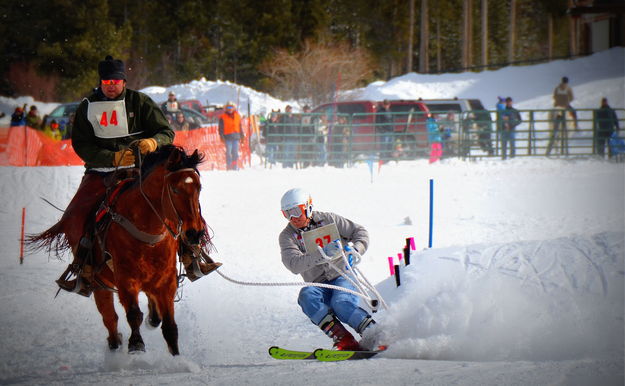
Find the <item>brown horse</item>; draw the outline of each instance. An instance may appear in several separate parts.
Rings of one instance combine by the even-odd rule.
[[[107,339],[110,350],[118,349],[121,344],[121,336],[117,329],[118,317],[114,308],[112,288],[117,289],[119,299],[125,310],[131,333],[128,343],[128,352],[146,351],[140,332],[143,315],[137,302],[140,290],[147,294],[149,311],[147,323],[154,328],[162,323],[162,333],[172,355],[179,355],[177,326],[174,317],[174,300],[178,285],[178,276],[176,255],[181,242],[192,248],[207,248],[211,245],[201,213],[199,200],[200,178],[197,166],[203,159],[196,151],[191,156],[177,146],[166,146],[156,152],[147,155],[143,161],[139,177],[116,198],[107,211],[111,219],[108,225],[97,233],[92,252],[97,264],[93,280],[100,285],[94,291],[95,301],[109,335]],[[30,239],[35,243],[50,248],[56,237],[57,243],[59,236],[45,232]]]

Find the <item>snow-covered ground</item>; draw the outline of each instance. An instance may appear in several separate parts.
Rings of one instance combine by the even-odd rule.
[[[269,385],[316,384],[401,385],[426,384],[501,385],[622,385],[624,381],[625,166],[595,159],[516,159],[507,161],[487,160],[466,162],[452,159],[429,165],[426,160],[386,164],[372,175],[366,164],[351,168],[265,169],[256,164],[239,172],[203,172],[201,198],[204,216],[212,228],[217,251],[213,256],[224,264],[220,271],[233,279],[250,282],[293,282],[301,280],[281,265],[277,236],[286,223],[278,208],[282,192],[297,185],[310,190],[318,210],[335,211],[366,226],[372,242],[359,268],[378,288],[391,308],[374,316],[390,335],[390,349],[373,360],[332,363],[309,361],[275,361],[266,354],[271,344],[297,349],[331,346],[329,340],[302,314],[296,302],[298,287],[260,287],[235,285],[214,273],[192,284],[184,282],[182,299],[176,306],[181,356],[174,358],[168,354],[160,330],[142,330],[148,352],[141,355],[128,355],[125,348],[112,354],[106,347],[106,333],[93,300],[62,292],[55,300],[55,280],[68,264],[40,253],[25,256],[24,265],[19,265],[21,212],[26,207],[26,233],[35,233],[49,227],[61,214],[42,199],[64,208],[77,188],[84,169],[77,167],[0,168],[0,225],[2,248],[0,252],[0,384],[154,384]],[[609,97],[614,107],[623,107],[623,49],[614,49],[598,55],[569,62],[534,66],[508,68],[511,92],[501,91],[491,77],[497,73],[443,75],[450,96],[471,78],[487,108],[490,101],[482,95],[526,95],[527,108],[549,103],[551,91],[561,76],[568,75],[577,95],[595,107],[603,94]],[[417,249],[410,266],[401,268],[402,284],[398,289],[389,274],[387,258],[401,252],[406,237],[415,237]],[[429,180],[434,180],[434,218],[433,249],[426,249],[428,236]],[[399,85],[393,95],[393,80],[377,86],[388,97],[406,98]],[[589,60],[599,65],[614,58],[612,75],[605,67],[589,76]],[[130,332],[120,306],[120,329],[126,341]]]
[[[347,170],[315,168],[297,171],[254,167],[237,173],[204,172],[202,198],[203,213],[214,232],[217,260],[224,262],[221,272],[234,279],[251,282],[300,282],[281,265],[277,236],[285,222],[279,211],[280,194],[294,185],[310,189],[317,209],[336,211],[368,227],[372,242],[360,268],[381,291],[391,310],[377,312],[376,317],[391,335],[391,349],[374,360],[335,364],[275,361],[267,356],[267,348],[275,344],[298,349],[330,346],[330,342],[301,312],[296,303],[298,287],[256,287],[235,285],[214,274],[183,287],[183,299],[176,306],[182,356],[171,358],[159,330],[143,330],[148,352],[130,357],[125,349],[111,354],[106,347],[106,333],[92,299],[64,293],[54,300],[55,280],[67,264],[40,254],[26,256],[23,266],[18,264],[21,207],[26,207],[26,233],[41,231],[56,220],[60,213],[40,198],[45,198],[64,208],[78,185],[83,170],[79,167],[1,168],[2,188],[2,239],[1,266],[0,382],[22,384],[79,383],[114,384],[292,384],[300,379],[306,384],[623,384],[624,229],[624,165],[590,160],[516,159],[510,162],[483,161],[468,163],[453,160],[429,166],[426,160],[385,165],[372,183],[366,164]],[[401,269],[402,285],[397,289],[388,272],[387,256],[396,256],[408,236],[415,236],[417,249],[410,266]],[[427,251],[429,187],[429,178],[434,179],[434,216],[433,249]],[[130,333],[120,306],[120,328],[126,340]],[[408,216],[414,225],[403,225]]]

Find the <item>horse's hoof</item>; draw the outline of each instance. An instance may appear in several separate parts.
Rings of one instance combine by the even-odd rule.
[[[153,320],[148,317],[147,319],[146,317],[145,323],[146,327],[152,330],[155,329],[160,326],[161,322],[161,320],[159,319]]]
[[[145,346],[143,342],[138,342],[132,345],[129,344],[128,351],[129,354],[138,354],[143,353],[147,350],[145,350]]]
[[[120,347],[122,339],[122,334],[118,332],[115,338],[107,337],[108,345],[110,350],[116,350]]]
[[[145,345],[142,340],[137,342],[131,342],[133,343],[128,342],[128,354],[136,354],[140,353],[145,352]]]

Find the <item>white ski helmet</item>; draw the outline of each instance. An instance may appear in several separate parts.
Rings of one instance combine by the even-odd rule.
[[[303,212],[307,218],[310,218],[313,210],[312,199],[309,193],[300,188],[293,188],[284,193],[281,199],[281,209],[285,217],[289,219],[292,217],[299,217]]]

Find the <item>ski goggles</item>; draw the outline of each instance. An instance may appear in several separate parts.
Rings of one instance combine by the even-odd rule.
[[[282,210],[282,212],[285,218],[289,220],[292,218],[298,218],[304,214],[306,214],[306,209],[307,205],[303,204],[301,204],[297,206],[286,210]]]
[[[118,85],[122,83],[124,81],[121,79],[112,79],[104,80],[105,79],[101,80],[101,84],[104,85]]]

